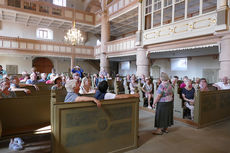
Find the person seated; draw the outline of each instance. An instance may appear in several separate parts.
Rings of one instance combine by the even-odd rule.
[[[85,77],[84,76],[83,72],[85,71],[79,66],[75,66],[72,70],[72,72],[73,74],[78,73],[80,77],[81,78]]]
[[[115,80],[118,81],[122,81],[122,77],[121,79],[119,74],[116,74]]]
[[[196,90],[199,89],[200,79],[199,77],[196,77],[195,82],[193,85],[193,86]]]
[[[103,80],[105,81],[100,82],[98,86],[98,90],[96,92],[94,96],[97,100],[104,100],[113,99],[126,98],[135,97],[139,97],[139,94],[121,94],[117,95],[112,93],[107,93],[108,88],[108,84],[107,81]]]
[[[188,78],[188,76],[184,76],[183,79],[183,83],[180,84],[180,88],[182,89],[186,86],[185,82],[187,82]]]
[[[172,87],[174,88],[178,81],[179,77],[177,76],[173,76],[172,83]]]
[[[106,77],[105,79],[104,75],[100,75],[98,80],[98,84],[99,83],[103,81],[106,81]]]
[[[37,75],[34,73],[33,72],[30,76],[30,80],[29,78],[26,82],[26,84],[30,84],[34,85],[38,83],[37,79]]]
[[[21,77],[20,83],[26,83],[26,81],[30,79],[30,75],[29,74],[25,74],[23,80]]]
[[[46,80],[50,80],[51,79],[50,76],[53,75],[51,76],[56,76],[56,70],[57,69],[53,68],[51,69],[51,73],[49,73]]]
[[[229,80],[227,76],[225,76],[224,78],[223,76],[222,82],[220,82],[213,84],[213,86],[218,88],[218,90],[223,90],[230,89],[230,84],[228,80]]]
[[[15,92],[9,90],[10,86],[10,82],[9,79],[5,78],[0,82],[0,90],[1,90],[0,94],[0,98],[15,98],[16,96]]]
[[[93,74],[93,80],[96,87],[98,86],[99,81],[98,74]]]
[[[107,76],[107,73],[103,67],[101,67],[101,69],[99,73],[99,76],[103,75],[104,77]]]
[[[23,75],[19,78],[20,82],[22,80],[24,80],[25,76],[28,74],[27,71],[23,71],[22,74]],[[25,80],[24,82],[26,82]]]
[[[56,84],[52,86],[51,89],[52,90],[58,90],[63,88],[62,83],[62,78],[58,76],[57,75],[55,79],[54,80],[54,84]]]
[[[79,93],[82,94],[96,93],[95,92],[95,91],[92,87],[92,83],[90,77],[86,77],[82,79],[82,83],[81,84]]]
[[[182,90],[182,96],[185,102],[186,103],[184,103],[187,108],[190,109],[191,118],[193,121],[194,117],[194,109],[195,95],[194,97],[195,93],[195,89],[192,86],[192,82],[189,78],[185,83],[186,85]]]
[[[112,78],[111,78],[109,73],[107,73],[106,78],[106,80],[112,80]]]
[[[37,75],[34,73],[33,72],[30,76],[30,80],[29,78],[26,82],[27,85],[34,86],[36,90],[40,90],[39,89],[36,85],[38,83],[37,79]]]
[[[0,79],[3,79],[5,75],[6,76],[7,76],[7,72],[4,70],[3,69],[2,65],[0,65]]]
[[[134,75],[131,79],[131,80],[130,84],[129,82],[130,94],[134,94],[137,93],[138,85],[137,81],[136,83],[136,78]]]
[[[141,84],[145,84],[146,82],[145,78],[146,78],[144,74],[143,74],[141,78],[140,79]]]
[[[65,98],[64,102],[76,102],[91,101],[95,102],[97,105],[97,107],[101,107],[101,105],[100,101],[93,97],[89,97],[81,96],[77,95],[79,94],[80,84],[75,80],[68,80],[65,85],[66,91],[67,89],[67,94]]]
[[[11,91],[15,91],[13,92],[18,91],[23,91],[27,94],[30,94],[32,92],[28,89],[24,88],[21,87],[27,86],[22,84],[20,86],[19,82],[20,84],[19,78],[15,75],[16,76],[11,76],[10,79],[11,84],[10,82],[10,86],[9,90]]]
[[[199,87],[200,91],[209,91],[207,82],[205,78],[201,78],[200,80]]]
[[[123,85],[126,86],[128,85],[129,82],[130,84],[131,80],[131,76],[128,74],[124,80]]]
[[[74,80],[78,81],[76,82],[80,84],[78,85],[81,85],[81,78],[79,74],[80,73],[74,73],[73,75],[72,73],[73,79]]]
[[[37,81],[39,82],[37,83],[45,83],[46,82],[47,74],[45,73],[41,73],[41,79]]]
[[[146,84],[145,82],[142,88],[142,90],[145,94],[145,96],[148,100],[148,108],[151,109],[152,109],[151,104],[150,106],[150,102],[153,97],[153,90],[154,88],[152,83],[149,77],[146,77],[145,81],[146,79]]]

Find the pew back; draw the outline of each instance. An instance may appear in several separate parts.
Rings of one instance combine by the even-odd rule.
[[[138,98],[131,98],[115,100],[108,100],[102,101],[102,108],[97,108],[95,104],[91,102],[79,102],[71,103],[55,102],[55,95],[51,99],[52,104],[51,109],[51,113],[52,119],[51,123],[52,135],[52,143],[53,153],[92,153],[123,152],[127,150],[133,149],[137,147],[138,119],[138,102],[139,102]]]
[[[195,109],[194,107],[195,113],[194,120],[197,124],[198,122],[199,127],[204,127],[211,124],[222,120],[230,117],[230,90],[220,90],[216,91],[206,91],[202,92],[198,91],[196,98],[195,105]]]

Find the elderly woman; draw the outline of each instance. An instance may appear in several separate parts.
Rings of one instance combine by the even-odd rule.
[[[62,87],[62,78],[58,76],[57,75],[54,79],[54,84],[56,84],[52,86],[51,89],[52,90],[57,90],[62,89],[63,85]]]
[[[15,98],[16,96],[15,92],[9,90],[10,86],[10,82],[8,78],[3,79],[0,83],[0,92],[1,90],[0,94],[0,98]]]
[[[182,89],[182,94],[183,100],[186,102],[184,103],[187,108],[190,109],[191,118],[193,121],[194,117],[194,105],[195,99],[194,101],[195,90],[192,86],[192,82],[189,78],[185,83],[186,84],[185,88]]]
[[[66,91],[67,89],[67,94],[65,98],[65,101],[63,102],[77,102],[88,101],[92,101],[97,104],[97,107],[100,107],[101,105],[100,101],[95,98],[91,97],[80,96],[78,95],[80,87],[80,84],[75,80],[68,80],[65,85]]]
[[[145,96],[148,100],[148,108],[151,109],[152,109],[151,105],[150,104],[151,98],[153,98],[153,88],[154,88],[152,83],[149,77],[146,77],[145,81],[146,79],[146,81],[143,86],[142,89],[142,90],[145,94]]]
[[[43,82],[45,83],[46,82],[47,74],[45,73],[41,73],[41,79],[37,81],[40,83],[44,83]]]
[[[11,91],[15,91],[13,92],[18,91],[23,91],[27,94],[30,94],[32,92],[28,89],[24,88],[21,88],[27,86],[26,84],[18,84],[20,83],[19,78],[15,75],[16,76],[12,76],[10,77],[10,81],[11,81],[9,90]]]
[[[138,85],[136,81],[136,77],[134,76],[132,76],[131,81],[129,84],[130,92],[130,94],[135,94],[135,90],[136,92],[138,88]]]
[[[158,129],[152,133],[154,134],[159,135],[161,135],[163,134],[163,132],[168,133],[168,127],[172,125],[173,125],[173,93],[172,86],[169,82],[169,78],[167,74],[163,72],[162,72],[160,77],[161,81],[162,81],[157,90],[157,95],[155,99],[154,100],[153,107],[157,106],[156,107],[155,122],[155,127]]]
[[[92,85],[92,83],[90,77],[86,77],[82,79],[82,83],[81,84],[79,93],[82,94],[95,93],[95,90],[93,90]]]

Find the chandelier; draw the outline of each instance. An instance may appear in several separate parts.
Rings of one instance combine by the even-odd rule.
[[[76,28],[75,21],[73,23],[73,27],[70,29],[68,31],[64,37],[65,41],[71,43],[73,45],[78,45],[83,44],[84,39],[82,35],[80,30]]]

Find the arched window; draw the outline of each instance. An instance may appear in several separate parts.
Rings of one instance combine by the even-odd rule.
[[[53,4],[56,5],[66,7],[66,0],[53,0]]]
[[[49,29],[45,28],[38,28],[36,32],[36,37],[42,39],[48,39],[52,40],[53,38],[53,31]]]

